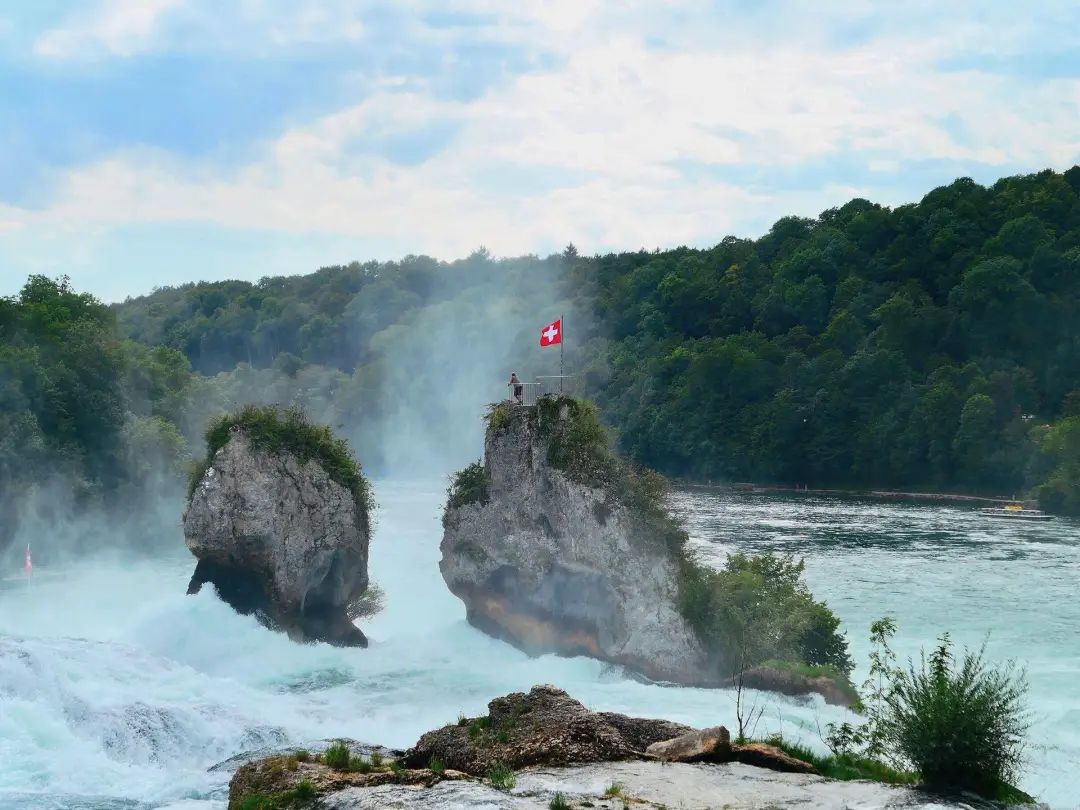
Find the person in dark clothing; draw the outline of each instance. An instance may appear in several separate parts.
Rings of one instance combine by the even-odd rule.
[[[512,387],[513,395],[516,404],[520,405],[522,404],[523,390],[523,386],[520,381],[515,372],[512,372],[510,383]]]

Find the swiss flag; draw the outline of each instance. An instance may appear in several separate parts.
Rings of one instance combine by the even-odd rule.
[[[542,329],[540,335],[540,346],[545,347],[560,344],[562,343],[562,322],[560,318]]]

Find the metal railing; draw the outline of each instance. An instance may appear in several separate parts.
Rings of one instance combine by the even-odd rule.
[[[508,393],[508,400],[512,405],[531,406],[535,406],[540,392],[541,383],[537,382],[522,382],[514,383],[507,383]]]
[[[541,387],[540,395],[561,394],[575,394],[579,393],[577,389],[580,382],[580,375],[546,375],[536,377],[537,382]]]

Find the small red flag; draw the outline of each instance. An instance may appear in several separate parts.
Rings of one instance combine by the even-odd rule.
[[[561,318],[543,328],[540,334],[540,346],[545,347],[560,344],[562,343],[562,323]]]

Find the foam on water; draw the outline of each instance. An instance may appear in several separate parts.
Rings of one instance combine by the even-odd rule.
[[[207,768],[241,751],[339,736],[401,747],[460,713],[479,714],[492,697],[543,682],[555,683],[594,708],[663,717],[700,726],[734,722],[731,691],[670,688],[640,683],[593,660],[546,657],[532,659],[466,625],[463,605],[448,592],[438,571],[442,484],[382,484],[377,491],[382,507],[371,556],[372,576],[387,591],[387,609],[364,628],[373,643],[365,650],[298,645],[229,610],[207,589],[196,597],[183,595],[192,566],[178,533],[176,556],[138,563],[104,559],[40,576],[0,591],[0,807],[28,808],[224,808],[227,773]],[[697,542],[721,554],[728,546],[806,551],[811,586],[838,608],[862,660],[866,625],[884,611],[899,615],[903,652],[947,629],[977,641],[987,629],[1024,624],[991,641],[1022,646],[1011,654],[1029,659],[1038,735],[1052,747],[1039,752],[1029,787],[1062,808],[1075,801],[1067,762],[1080,752],[1075,615],[1059,605],[1069,593],[1044,593],[1035,609],[1013,602],[1017,574],[982,561],[963,582],[954,573],[970,549],[950,547],[928,523],[952,519],[942,510],[903,511],[899,506],[865,514],[778,500],[729,500],[691,494],[678,500]],[[985,560],[1021,560],[1030,588],[1052,591],[1063,586],[1059,566],[1077,566],[1076,549],[1048,536],[1043,540],[986,541]],[[846,715],[816,699],[802,702],[758,694],[767,705],[766,726],[815,738],[817,726]],[[995,590],[1001,594],[990,617],[983,600]],[[882,527],[892,520],[895,537]]]

